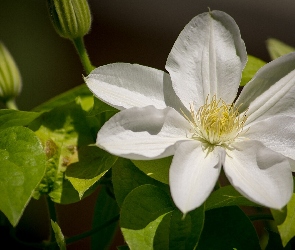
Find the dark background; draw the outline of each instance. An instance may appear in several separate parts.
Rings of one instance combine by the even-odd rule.
[[[91,32],[85,37],[85,43],[92,61],[95,66],[116,62],[123,62],[136,63],[164,70],[166,59],[178,35],[185,25],[196,15],[209,10],[207,9],[225,11],[233,17],[239,26],[249,54],[256,56],[266,61],[270,60],[265,44],[266,39],[271,37],[276,38],[290,45],[295,47],[295,0],[289,0],[143,0],[89,0],[93,19]],[[17,63],[21,72],[23,80],[23,90],[16,102],[21,110],[29,110],[54,96],[82,83],[83,68],[70,41],[60,38],[55,32],[50,22],[46,4],[46,0],[0,0],[0,39],[10,51]],[[77,204],[58,206],[58,210],[61,214],[60,221],[63,232],[68,236],[74,235],[90,229],[95,200],[98,192]],[[45,202],[43,198],[39,201],[31,200],[18,227],[20,237],[28,235],[28,239],[34,235],[42,239],[48,230],[46,218]],[[88,249],[89,245],[89,238],[69,247],[69,249]],[[122,238],[119,234],[118,240],[112,249],[116,249],[115,245],[122,243]]]
[[[89,0],[93,19],[91,32],[85,38],[85,42],[92,61],[95,66],[116,62],[126,62],[142,64],[164,70],[165,62],[175,40],[182,29],[194,16],[200,13],[216,9],[224,11],[231,15],[236,21],[240,28],[242,36],[246,44],[248,53],[269,61],[268,54],[265,45],[265,40],[270,37],[279,39],[295,47],[295,0],[287,0],[186,0]],[[82,83],[83,68],[70,41],[60,38],[55,32],[49,20],[46,4],[46,0],[0,0],[0,40],[6,45],[18,64],[23,80],[23,90],[17,101],[19,108],[23,110],[29,110],[56,95]]]

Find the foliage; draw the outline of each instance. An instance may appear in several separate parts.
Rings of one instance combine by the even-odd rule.
[[[48,249],[57,243],[60,249],[66,249],[67,243],[90,236],[92,249],[108,249],[119,226],[127,246],[118,246],[118,249],[184,249],[188,250],[217,249],[261,249],[260,240],[247,211],[250,208],[257,212],[263,207],[250,201],[230,185],[217,186],[203,205],[185,215],[181,213],[174,203],[169,190],[169,168],[172,161],[172,157],[149,161],[139,160],[130,160],[112,155],[95,145],[97,132],[118,110],[95,98],[86,86],[82,84],[44,103],[30,111],[7,109],[0,109],[0,209],[12,227],[16,227],[31,199],[41,199],[44,195],[51,203],[66,204],[77,203],[99,189],[99,193],[95,206],[91,231],[74,238],[64,236],[58,221],[50,220],[55,236],[49,239],[50,243],[45,240],[41,246]],[[295,235],[295,194],[283,211],[273,210],[267,218],[274,221],[271,229],[267,228],[264,215],[260,215],[267,229],[268,241],[265,249],[291,249],[291,242]],[[249,54],[247,64],[243,72],[241,86],[245,86],[266,62]],[[268,40],[268,46],[272,59],[290,51],[290,47],[276,40]],[[88,71],[93,68],[88,62],[83,65],[88,65]],[[74,46],[84,46],[83,43],[75,44],[73,40]]]

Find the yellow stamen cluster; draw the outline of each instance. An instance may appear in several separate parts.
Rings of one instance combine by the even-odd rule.
[[[227,104],[221,99],[217,100],[215,95],[210,101],[208,96],[204,105],[200,107],[198,111],[196,112],[192,103],[190,107],[191,118],[186,117],[189,121],[193,128],[193,133],[192,138],[204,142],[214,145],[224,146],[229,144],[235,140],[240,134],[243,130],[243,126],[247,119],[246,115],[240,117],[238,109],[234,104]]]

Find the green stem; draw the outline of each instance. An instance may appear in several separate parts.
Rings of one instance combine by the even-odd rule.
[[[67,239],[66,240],[66,244],[69,244],[82,239],[88,237],[97,232],[105,228],[110,225],[119,220],[120,216],[119,214],[102,224],[90,230],[78,235],[76,235]]]
[[[47,197],[47,201],[49,214],[51,219],[56,222],[57,221],[57,217],[56,213],[55,204],[48,195]]]
[[[57,216],[56,211],[55,204],[48,195],[47,197],[47,201],[49,216],[52,221],[56,222],[57,220]],[[56,239],[55,238],[55,234],[51,225],[51,220],[50,222],[50,229],[49,244],[51,243],[55,243]],[[53,248],[55,247],[51,248],[51,249],[55,249]]]
[[[120,216],[119,214],[102,224],[90,230],[78,235],[76,235],[72,237],[66,239],[66,243],[67,245],[75,242],[80,240],[84,238],[86,238],[99,231],[110,225],[119,220]],[[56,242],[53,242],[49,243],[49,246],[55,246],[56,244]]]
[[[18,108],[15,102],[15,99],[11,99],[9,100],[5,103],[5,104],[8,109],[11,109],[18,110]]]
[[[270,214],[258,214],[256,215],[252,215],[248,216],[251,221],[260,220],[274,220],[273,216]]]
[[[82,64],[87,75],[92,71],[95,67],[92,65],[90,60],[86,49],[84,43],[83,37],[78,37],[80,38],[73,39],[72,42],[73,42],[76,49],[80,58]]]
[[[11,225],[10,232],[10,236],[16,241],[21,244],[25,246],[32,247],[32,249],[36,249],[34,248],[41,249],[39,248],[44,249],[44,246],[45,248],[47,244],[41,243],[32,243],[23,241],[17,238],[15,232],[15,227],[14,229]]]
[[[120,215],[119,214],[102,224],[94,228],[93,229],[78,235],[76,235],[67,239],[66,240],[66,244],[69,244],[82,239],[88,237],[97,232],[101,230],[119,220]],[[15,240],[16,240],[20,243],[26,246],[30,246],[34,248],[51,249],[56,249],[54,248],[58,245],[57,244],[55,240],[54,242],[52,238],[50,242],[36,243],[30,243],[19,240],[16,236],[14,232],[14,228],[12,226],[11,233],[11,234]],[[48,204],[54,204],[51,200]],[[54,236],[54,232],[52,232],[53,234]],[[47,206],[50,207],[51,205]]]

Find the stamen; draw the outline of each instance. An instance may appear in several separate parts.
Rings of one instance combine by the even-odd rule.
[[[233,104],[227,104],[221,99],[217,100],[215,94],[210,101],[208,95],[204,105],[200,107],[198,111],[195,111],[193,103],[190,104],[190,108],[191,118],[187,117],[184,113],[184,116],[190,123],[193,129],[192,134],[193,132],[192,138],[204,142],[206,142],[210,145],[218,145],[227,146],[232,142],[238,137],[239,137],[242,131],[247,118],[246,114],[241,117],[238,111],[239,107],[237,107]]]

